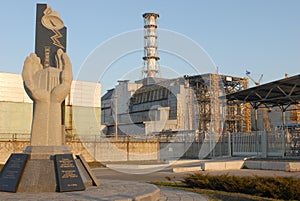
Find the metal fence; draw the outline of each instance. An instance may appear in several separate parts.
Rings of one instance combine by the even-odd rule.
[[[0,133],[0,141],[30,141],[30,135],[31,137],[30,133]]]
[[[291,146],[288,139],[285,130],[279,130],[271,132],[261,131],[256,131],[249,133],[232,133],[232,156],[249,156],[258,155],[263,157],[276,156],[281,156],[283,157],[291,154],[290,149]]]
[[[260,147],[261,142],[260,139],[261,133],[243,133],[237,132],[239,133],[232,133],[232,154],[233,156],[242,155],[242,156],[249,155],[257,155],[257,153],[261,153],[261,145]],[[258,139],[258,143],[257,141]]]
[[[86,142],[99,142],[103,141],[108,142],[106,141],[115,142],[135,142],[133,141],[142,142],[193,142],[198,141],[198,137],[197,140],[194,133],[183,133],[185,134],[178,133],[180,134],[164,135],[117,135],[119,136],[113,135],[90,135],[78,134],[72,135],[66,134],[65,138],[67,142],[77,141]],[[31,134],[29,133],[0,133],[0,141],[30,141]]]
[[[195,133],[180,133],[165,135],[153,135],[119,136],[111,135],[113,136],[101,135],[66,135],[66,142],[73,142],[79,141],[84,142],[92,142],[96,143],[105,142],[158,142],[162,144],[177,143],[183,143],[187,145],[185,157],[197,157],[200,150],[206,144],[211,150],[209,154],[210,157],[227,156],[256,156],[256,155],[264,157],[277,156],[285,157],[286,156],[300,156],[300,137],[297,135],[293,135],[284,130],[278,130],[272,132],[260,131],[248,133],[227,133],[222,135],[212,143],[210,139],[205,135],[195,135]],[[30,141],[30,133],[0,133],[0,141]]]
[[[203,146],[209,147],[209,157],[214,157],[227,155],[229,154],[228,147],[228,137],[229,136],[225,135],[218,139],[212,142],[208,134],[204,134],[196,135],[195,132],[186,132],[182,133],[170,133],[166,134],[144,135],[133,135],[129,136],[121,135],[90,135],[72,135],[66,134],[65,138],[67,142],[77,142],[90,143],[113,142],[111,143],[120,142],[151,142],[160,143],[161,148],[168,145],[172,144],[177,147],[182,146],[186,153],[184,153],[183,157],[188,158],[197,158],[199,154],[200,150]],[[0,133],[0,141],[30,141],[30,133]]]

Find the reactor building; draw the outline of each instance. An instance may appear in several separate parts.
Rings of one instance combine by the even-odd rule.
[[[239,104],[222,102],[219,96],[248,88],[248,79],[244,78],[222,75],[215,73],[209,73],[197,75],[185,75],[181,77],[171,79],[161,78],[157,76],[159,69],[159,65],[158,46],[157,42],[158,36],[157,31],[159,14],[155,13],[143,13],[144,23],[144,56],[145,78],[132,82],[125,80],[118,81],[118,85],[114,88],[107,91],[101,98],[101,123],[106,128],[102,131],[108,136],[121,136],[134,135],[147,136],[182,133],[188,133],[196,136],[208,134],[219,135],[226,131],[235,132],[240,131],[247,132],[251,130],[251,121],[250,106],[246,104]]]

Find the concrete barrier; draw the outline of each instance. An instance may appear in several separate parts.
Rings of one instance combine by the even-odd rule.
[[[202,167],[198,166],[194,167],[183,167],[173,168],[172,172],[173,171],[175,173],[187,172],[202,171]]]
[[[244,166],[245,168],[250,169],[262,169],[261,162],[262,161],[245,161]]]
[[[180,159],[181,160],[174,160],[166,161],[167,164],[174,165],[179,165],[184,164],[195,163],[199,162],[199,163],[203,161],[204,160],[188,159],[184,160]]]
[[[278,162],[266,161],[262,161],[261,164],[261,169],[264,170],[275,170],[286,171],[287,167],[287,163],[285,162]]]
[[[300,162],[289,162],[289,164],[286,171],[294,172],[295,171],[300,171]]]
[[[245,167],[249,169],[269,170],[286,171],[300,171],[300,162],[294,162],[276,161],[251,161],[247,160],[249,161],[245,161]]]
[[[219,170],[233,170],[242,169],[244,165],[244,160],[235,160],[229,161],[231,160],[213,161],[195,160],[190,160],[195,162],[190,166],[189,167],[187,162],[186,164],[185,162],[185,167],[179,167],[173,168],[173,172],[185,172],[200,171]],[[180,163],[179,161],[179,164],[184,164],[184,163]],[[177,163],[173,163],[176,164],[177,166]]]
[[[233,170],[242,169],[244,165],[244,160],[240,160],[238,161],[227,161],[225,164],[226,168],[225,166],[226,170]]]
[[[159,160],[159,142],[86,142],[84,143],[75,141],[73,142],[67,142],[67,144],[71,149],[74,154],[82,154],[83,156],[88,162],[93,161],[107,162],[120,161],[138,161]],[[0,163],[4,164],[12,153],[22,153],[25,147],[30,145],[30,141],[0,141]]]
[[[202,162],[201,165],[202,170],[206,171],[209,170],[225,170],[226,168],[225,162],[221,161],[223,162]]]
[[[209,162],[202,162],[201,165],[202,170],[206,171],[209,170],[233,170],[242,169],[244,164],[244,160],[236,160],[232,161],[227,161]]]

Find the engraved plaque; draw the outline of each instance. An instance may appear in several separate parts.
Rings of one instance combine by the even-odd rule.
[[[80,176],[78,169],[73,158],[72,154],[57,154],[59,155],[55,155],[55,161],[56,171],[58,183],[58,191],[61,192],[72,191],[76,191],[85,190],[85,187],[81,177]]]
[[[28,154],[11,154],[10,158],[8,160],[2,170],[0,176],[0,191],[15,192],[16,192],[24,169],[28,158]]]

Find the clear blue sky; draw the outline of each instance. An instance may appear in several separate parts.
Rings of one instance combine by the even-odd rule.
[[[21,73],[24,60],[29,53],[34,51],[35,17],[36,3],[48,3],[52,8],[60,13],[65,24],[68,28],[68,52],[72,60],[74,75],[78,73],[80,68],[89,54],[100,44],[117,35],[125,32],[143,28],[142,14],[146,12],[156,12],[160,14],[159,27],[183,34],[197,43],[207,52],[218,67],[221,74],[245,77],[245,70],[250,70],[254,79],[258,79],[259,75],[264,74],[262,83],[285,77],[284,74],[295,75],[300,73],[300,0],[209,0],[205,1],[197,0],[180,1],[172,0],[154,0],[150,1],[140,0],[109,0],[105,1],[97,0],[89,0],[81,1],[77,0],[51,1],[44,2],[31,0],[21,1],[2,0],[0,8],[1,29],[0,36],[0,72]],[[142,53],[136,53],[129,56],[130,61],[124,62],[118,67],[130,70],[131,66],[136,67],[142,65]],[[164,66],[176,65],[176,61],[170,62],[167,55],[165,60],[162,52],[160,64]],[[113,86],[116,81],[113,77],[110,81]],[[178,65],[184,65],[178,61]],[[120,46],[125,45],[120,42]]]

